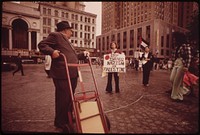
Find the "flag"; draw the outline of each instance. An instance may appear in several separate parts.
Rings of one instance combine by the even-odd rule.
[[[142,48],[144,48],[149,46],[147,42],[148,41],[145,41],[141,36],[140,39],[140,44]]]

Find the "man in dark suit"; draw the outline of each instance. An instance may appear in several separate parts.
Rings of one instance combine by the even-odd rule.
[[[141,44],[142,49],[144,49],[144,53],[143,53],[141,58],[139,59],[142,61],[143,75],[143,85],[145,86],[149,86],[149,82],[150,70],[151,72],[154,57],[150,51],[148,43],[145,43],[144,40]]]
[[[68,112],[72,112],[72,104],[70,92],[70,85],[69,87],[64,60],[60,53],[62,53],[66,56],[67,60],[68,63],[72,63],[77,64],[78,60],[82,60],[86,59],[87,55],[88,57],[90,52],[84,51],[84,53],[76,54],[76,52],[72,45],[72,44],[69,40],[72,35],[73,34],[72,29],[67,21],[63,21],[56,24],[57,28],[57,32],[54,32],[50,33],[48,37],[40,42],[38,45],[38,47],[42,53],[46,55],[50,55],[52,58],[52,60],[50,72],[50,76],[51,78],[52,76],[55,87],[55,117],[54,126],[58,128],[62,128],[64,132],[65,131],[70,129],[69,124]],[[72,89],[74,94],[77,85],[77,81],[78,75],[77,67],[69,67],[69,74],[71,82]]]
[[[13,77],[15,73],[21,70],[21,75],[24,76],[24,74],[22,62],[21,54],[19,52],[18,55],[16,59],[15,60],[16,66],[17,64],[17,68],[13,73]]]

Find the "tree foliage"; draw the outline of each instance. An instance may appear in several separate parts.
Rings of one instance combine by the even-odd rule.
[[[192,20],[190,24],[189,23],[188,28],[190,32],[189,31],[188,35],[191,40],[197,41],[195,42],[199,43],[199,11],[197,10],[198,11],[194,11],[192,16]]]

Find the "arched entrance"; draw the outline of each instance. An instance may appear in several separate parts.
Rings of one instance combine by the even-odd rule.
[[[24,20],[20,19],[17,19],[13,21],[12,24],[12,30],[13,48],[22,49],[28,49],[28,26],[26,22]]]

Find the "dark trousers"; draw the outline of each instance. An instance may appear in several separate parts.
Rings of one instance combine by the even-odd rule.
[[[50,76],[50,70],[45,70],[46,73],[49,78]]]
[[[17,68],[13,73],[13,75],[17,72],[21,70],[21,75],[24,75],[23,68],[23,66],[22,65],[18,65]]]
[[[54,125],[60,125],[69,124],[68,112],[72,112],[72,104],[70,90],[68,82],[68,80],[64,79],[53,79],[53,80],[55,87],[55,118]],[[73,93],[74,93],[77,85],[77,78],[71,78],[71,84]]]
[[[114,75],[115,85],[115,91],[118,92],[119,92],[119,77],[117,72],[112,72],[114,73],[108,73],[108,77],[106,91],[111,92],[112,90],[112,75]]]
[[[149,64],[144,64],[143,67],[143,83],[144,85],[149,84],[149,78],[151,69],[151,65]]]

